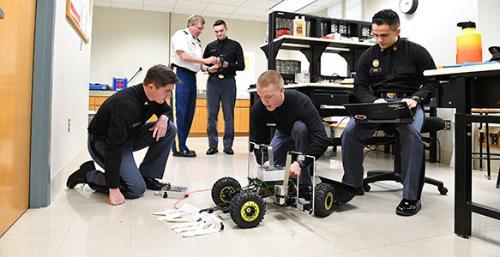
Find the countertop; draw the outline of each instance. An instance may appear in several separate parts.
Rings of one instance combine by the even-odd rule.
[[[118,91],[102,90],[89,90],[89,96],[103,96],[108,97]],[[200,99],[206,99],[206,95],[205,91],[199,91],[197,94],[197,98]],[[248,97],[246,98],[238,96],[237,95],[237,99],[240,100],[249,99]]]

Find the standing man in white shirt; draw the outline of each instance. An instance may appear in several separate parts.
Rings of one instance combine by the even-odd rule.
[[[188,18],[187,24],[187,28],[179,30],[172,36],[171,51],[171,65],[173,70],[181,82],[176,85],[175,91],[171,100],[171,106],[173,109],[174,122],[177,128],[177,135],[173,147],[173,156],[180,157],[196,157],[196,153],[185,145],[192,123],[194,115],[197,93],[196,74],[200,69],[202,64],[208,65],[217,63],[217,57],[202,58],[202,49],[199,37],[204,28],[205,21],[203,17],[199,15],[193,15]]]

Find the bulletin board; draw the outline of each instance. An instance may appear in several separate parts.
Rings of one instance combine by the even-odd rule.
[[[90,39],[88,35],[90,20],[90,0],[66,0],[66,16],[74,28],[85,43],[88,43]]]

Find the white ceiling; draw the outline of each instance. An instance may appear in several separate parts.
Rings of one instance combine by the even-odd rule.
[[[94,5],[108,7],[132,9],[152,11],[163,12],[170,12],[184,14],[198,14],[211,17],[258,21],[266,22],[271,8],[282,0],[94,0]],[[307,14],[314,13],[326,9],[339,0],[318,0],[298,12]]]

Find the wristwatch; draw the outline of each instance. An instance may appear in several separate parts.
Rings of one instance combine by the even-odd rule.
[[[410,98],[411,99],[415,101],[419,104],[422,102],[422,98],[418,96],[415,95]]]
[[[305,168],[307,165],[304,160],[300,160],[302,161],[298,161],[299,167],[301,168]]]

